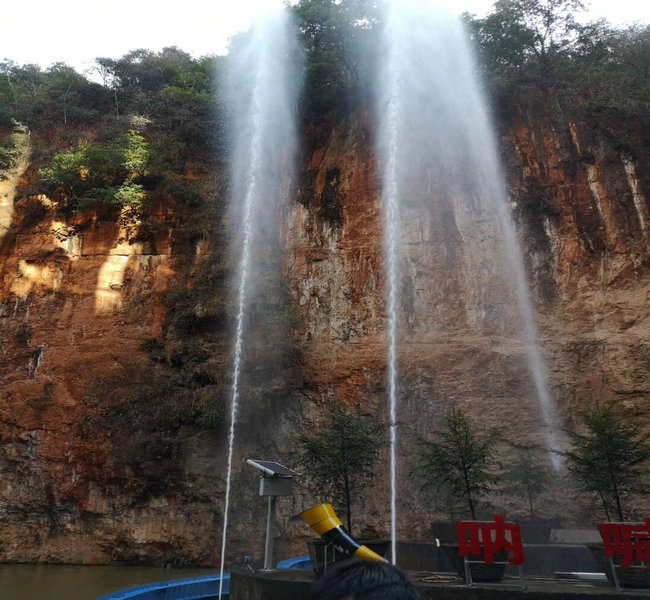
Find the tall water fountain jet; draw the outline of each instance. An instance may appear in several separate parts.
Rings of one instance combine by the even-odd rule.
[[[395,561],[398,391],[398,338],[405,336],[402,323],[414,330],[451,331],[460,320],[478,337],[514,330],[525,348],[529,370],[538,399],[541,422],[549,449],[559,449],[557,419],[546,383],[546,375],[520,247],[509,212],[507,194],[497,150],[497,143],[477,79],[474,63],[462,25],[439,4],[424,0],[387,0],[384,18],[383,47],[377,94],[377,148],[380,165],[384,219],[388,323],[388,381],[391,422],[391,518],[392,554]],[[416,246],[429,257],[428,269],[443,271],[428,277],[438,283],[434,287],[423,284],[423,268],[409,255]],[[406,315],[406,300],[399,292],[408,287],[410,305],[424,307],[418,314]],[[559,468],[558,455],[551,454],[555,467]]]
[[[298,54],[287,10],[278,11],[256,21],[248,32],[236,39],[229,56],[228,103],[233,147],[230,166],[230,222],[233,226],[231,246],[232,256],[238,256],[233,298],[236,326],[234,335],[231,397],[224,512],[222,537],[219,598],[221,596],[228,526],[235,434],[242,384],[242,376],[246,355],[246,341],[254,306],[266,301],[265,295],[274,272],[269,266],[279,259],[279,250],[274,243],[277,233],[279,212],[287,196],[287,182],[290,178],[296,144],[295,117],[298,90]]]
[[[388,337],[388,381],[390,432],[390,520],[391,542],[391,563],[396,564],[397,522],[397,504],[396,500],[397,488],[397,397],[397,278],[400,214],[399,209],[398,158],[402,146],[400,121],[403,110],[400,96],[396,92],[400,85],[400,75],[396,44],[389,44],[386,58],[383,85],[387,95],[381,99],[385,104],[379,131],[378,144],[383,155],[385,163],[383,172],[382,201],[384,209],[384,240],[387,289]]]

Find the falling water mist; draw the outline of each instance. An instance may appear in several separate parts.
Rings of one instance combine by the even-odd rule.
[[[391,534],[395,561],[398,391],[398,340],[401,336],[403,305],[400,296],[404,271],[409,269],[409,251],[402,238],[404,230],[421,230],[422,243],[434,257],[430,269],[456,261],[459,273],[440,273],[436,276],[466,280],[456,287],[470,291],[452,298],[452,293],[441,284],[435,291],[414,285],[422,306],[442,306],[432,327],[442,331],[451,305],[462,308],[463,317],[469,328],[484,331],[509,328],[516,321],[516,334],[526,354],[527,363],[539,403],[539,412],[548,448],[558,449],[558,423],[550,395],[520,248],[509,211],[507,195],[495,137],[476,76],[476,70],[465,33],[458,19],[430,0],[389,0],[386,4],[381,65],[377,91],[378,150],[383,202],[388,322],[388,381],[391,422]],[[559,468],[558,455],[552,455],[555,467]],[[417,269],[413,268],[412,279],[417,279]]]
[[[232,300],[236,322],[233,345],[232,380],[225,497],[222,537],[220,574],[223,581],[227,537],[236,425],[242,391],[242,377],[247,351],[247,332],[251,330],[252,307],[260,303],[265,291],[262,282],[269,279],[268,265],[271,260],[269,254],[277,250],[270,241],[276,237],[279,210],[286,195],[286,181],[290,178],[295,146],[295,107],[298,90],[297,63],[298,55],[287,10],[272,14],[254,23],[250,31],[237,38],[229,56],[228,103],[232,133],[232,152],[230,168],[230,221],[233,227],[231,245],[232,253],[238,260]]]

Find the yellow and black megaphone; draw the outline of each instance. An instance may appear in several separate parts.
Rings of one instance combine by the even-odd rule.
[[[343,526],[336,514],[331,504],[321,504],[303,511],[300,515],[307,524],[324,540],[332,544],[341,552],[349,556],[353,556],[361,560],[387,562],[385,559],[364,545],[360,544],[355,540],[351,536]]]

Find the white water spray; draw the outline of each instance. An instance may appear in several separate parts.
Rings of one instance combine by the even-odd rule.
[[[244,217],[243,246],[240,264],[240,278],[237,297],[237,323],[235,335],[231,397],[230,425],[228,439],[227,470],[226,477],[226,488],[222,537],[219,590],[219,598],[221,598],[223,581],[229,512],[235,432],[235,426],[238,409],[242,349],[247,292],[249,280],[250,258],[250,248],[252,241],[252,228],[251,224],[253,199],[256,195],[258,173],[251,167],[249,187],[244,204]],[[259,161],[259,151],[257,135],[253,140],[251,146],[251,166]]]
[[[409,259],[403,231],[406,227],[412,239],[425,246],[436,259],[430,266],[460,263],[460,273],[434,273],[431,279],[456,278],[453,286],[440,282],[438,290],[415,286],[420,306],[446,305],[451,324],[457,324],[459,305],[464,309],[469,327],[511,329],[512,315],[504,308],[513,305],[518,309],[520,322],[518,336],[525,347],[530,374],[536,391],[546,441],[551,451],[559,448],[557,419],[546,383],[546,374],[519,244],[507,205],[507,195],[495,137],[477,81],[476,70],[465,34],[457,18],[431,0],[387,0],[381,69],[377,94],[378,120],[377,147],[381,162],[382,196],[384,219],[388,323],[388,380],[391,426],[391,527],[393,561],[395,557],[396,522],[397,364],[398,313],[402,305],[397,284],[402,284],[402,264]],[[447,325],[443,308],[438,311],[440,321],[428,325],[426,314],[415,320],[443,331]],[[558,454],[550,455],[556,470],[560,466]],[[417,276],[417,267],[410,270]]]
[[[385,154],[384,186],[382,198],[385,214],[384,241],[387,279],[388,345],[388,380],[390,427],[390,511],[391,549],[391,562],[396,565],[397,557],[396,549],[397,535],[397,354],[397,278],[400,216],[399,207],[399,192],[397,184],[397,161],[400,149],[398,140],[400,111],[399,98],[395,93],[386,99],[387,105],[382,132],[383,136],[382,141]],[[387,77],[389,90],[399,89],[399,75],[395,49],[391,46],[387,60]]]
[[[230,75],[228,83],[228,100],[233,130],[233,151],[231,163],[231,221],[240,226],[233,236],[233,247],[239,250],[238,280],[234,301],[236,308],[236,327],[234,339],[230,417],[221,555],[219,595],[221,599],[227,539],[236,427],[242,383],[245,341],[250,307],[260,291],[255,286],[267,257],[262,255],[262,238],[274,229],[282,196],[282,180],[289,172],[295,146],[295,128],[294,119],[298,80],[293,70],[296,65],[296,55],[287,11],[274,13],[254,23],[250,31],[240,39],[230,55]]]

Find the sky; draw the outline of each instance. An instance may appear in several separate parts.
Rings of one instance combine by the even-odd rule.
[[[157,0],[24,0],[5,3],[2,10],[2,25],[0,29],[0,60],[7,58],[18,64],[35,63],[45,68],[56,62],[63,62],[83,72],[92,67],[94,59],[101,56],[117,58],[134,49],[143,48],[158,51],[167,46],[177,46],[195,57],[227,53],[228,39],[237,32],[246,29],[252,18],[283,5],[280,0]],[[590,20],[603,17],[615,25],[650,22],[650,3],[646,0],[587,0]],[[482,16],[491,10],[494,0],[443,0],[456,13],[465,11]]]

